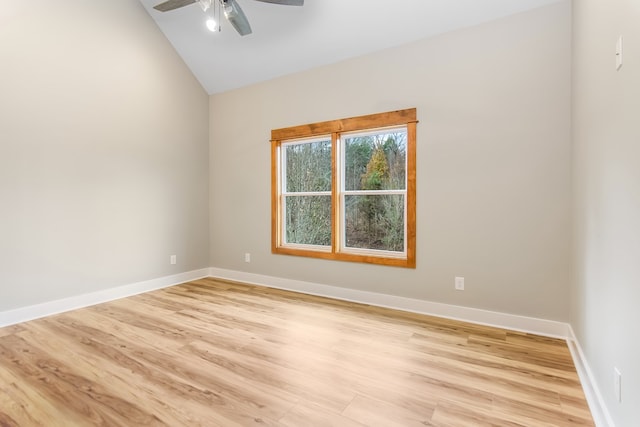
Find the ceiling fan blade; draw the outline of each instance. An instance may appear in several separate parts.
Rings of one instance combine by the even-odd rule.
[[[159,11],[164,12],[173,10],[192,4],[197,2],[199,0],[168,0],[153,7],[153,8]]]
[[[235,0],[223,0],[223,4],[224,12],[226,18],[241,36],[244,36],[252,33],[251,27],[246,16],[239,5]]]
[[[256,0],[258,1],[275,4],[293,6],[303,6],[304,4],[304,0]]]

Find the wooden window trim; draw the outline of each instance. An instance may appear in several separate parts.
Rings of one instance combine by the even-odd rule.
[[[272,253],[279,254],[310,257],[324,259],[366,263],[411,268],[416,267],[416,144],[417,112],[415,108],[309,124],[271,130],[271,215]],[[336,220],[340,211],[338,193],[336,162],[332,162],[332,231],[331,252],[318,251],[286,247],[281,246],[280,195],[279,148],[284,141],[295,139],[309,138],[324,135],[331,135],[333,160],[336,158],[337,140],[340,133],[366,130],[394,126],[407,126],[407,162],[406,217],[406,257],[400,258],[357,254],[340,252],[338,246],[338,225]]]

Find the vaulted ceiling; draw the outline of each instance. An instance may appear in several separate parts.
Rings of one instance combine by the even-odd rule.
[[[282,6],[251,0],[237,0],[247,16],[253,30],[252,34],[241,37],[228,22],[222,20],[222,31],[213,33],[206,28],[205,22],[215,8],[211,8],[205,13],[197,3],[164,13],[152,8],[163,0],[139,0],[143,5],[208,93],[214,94],[292,73],[332,63],[465,27],[471,26],[559,1],[555,0],[306,0],[304,7]]]

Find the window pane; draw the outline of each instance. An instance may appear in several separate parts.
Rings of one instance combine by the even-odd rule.
[[[308,142],[296,144],[289,144],[285,146],[286,182],[285,192],[298,192],[331,191],[331,140],[322,141]]]
[[[346,191],[361,190],[402,190],[406,188],[406,149],[407,135],[406,130],[397,129],[392,131],[382,131],[374,134],[352,135],[345,138],[345,187]]]
[[[285,228],[285,242],[288,243],[331,246],[331,196],[287,196],[285,199],[285,215],[286,221]]]
[[[346,241],[345,246],[352,248],[382,250],[400,252],[404,251],[405,226],[404,221],[404,195],[347,195],[345,199],[345,227]]]

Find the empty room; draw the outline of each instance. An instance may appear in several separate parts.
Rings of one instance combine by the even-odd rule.
[[[640,425],[640,171],[640,2],[634,0],[35,0],[0,0],[0,426],[570,426],[631,427]]]

